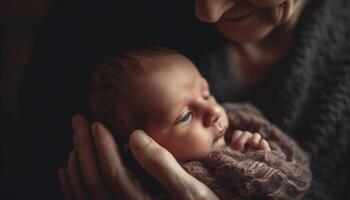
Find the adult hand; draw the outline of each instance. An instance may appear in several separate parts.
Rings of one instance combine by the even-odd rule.
[[[138,181],[123,164],[117,145],[110,131],[99,122],[95,122],[91,127],[91,132],[87,122],[82,115],[76,115],[73,119],[73,126],[75,130],[75,144],[74,148],[70,153],[68,160],[67,167],[59,170],[58,175],[61,185],[62,191],[66,199],[87,199],[87,197],[94,199],[151,199],[151,197],[142,187]],[[171,154],[159,145],[142,131],[138,130],[133,132],[130,138],[129,145],[132,153],[140,165],[160,182],[168,191],[171,197],[178,199],[218,199],[218,197],[206,186],[193,177],[186,173]],[[95,144],[97,152],[97,158],[93,148],[93,141]]]

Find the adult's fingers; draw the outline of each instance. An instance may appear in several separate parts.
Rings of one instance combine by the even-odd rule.
[[[115,197],[122,199],[151,199],[149,195],[144,191],[141,185],[125,166],[124,166],[116,143],[113,137],[111,132],[102,124],[96,121],[92,126],[92,130],[100,165],[102,174]]]
[[[90,194],[94,199],[112,199],[109,193],[105,187],[102,180],[101,175],[98,170],[97,164],[97,160],[94,153],[92,140],[90,131],[90,127],[88,123],[82,115],[77,115],[73,117],[73,126],[75,130],[78,154],[79,165],[81,169],[82,175],[84,182],[86,188]]]
[[[65,168],[62,168],[58,170],[57,173],[59,179],[61,190],[65,200],[73,200],[74,198],[69,184],[67,172]]]
[[[87,199],[87,195],[83,185],[82,178],[80,174],[79,166],[78,163],[78,159],[76,150],[73,149],[70,153],[69,156],[67,166],[67,173],[69,178],[69,182],[72,190],[73,196],[74,194],[75,199],[79,200],[83,200]]]
[[[170,153],[159,145],[153,140],[144,132],[139,130],[135,130],[131,136],[129,142],[131,150],[135,158],[141,166],[160,182],[164,186],[167,188],[172,197],[176,197],[179,199],[217,199],[217,196],[207,187],[196,179],[185,172],[184,170]]]
[[[142,167],[150,173],[161,182],[164,186],[168,188],[172,188],[174,181],[174,177],[178,176],[178,173],[182,173],[184,171],[179,165],[175,159],[170,153],[160,146],[152,139],[142,131],[138,130],[131,135],[130,140],[130,147],[132,152],[136,159]]]

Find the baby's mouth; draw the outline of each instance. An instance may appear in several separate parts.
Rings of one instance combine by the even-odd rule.
[[[225,141],[224,137],[226,133],[226,131],[228,127],[224,127],[215,137],[213,141],[213,150],[215,150],[220,149],[224,147],[226,142]]]
[[[218,140],[224,136],[227,128],[225,127],[215,136],[214,141],[214,143]]]

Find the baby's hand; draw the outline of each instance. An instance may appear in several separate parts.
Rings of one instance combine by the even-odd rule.
[[[234,149],[238,151],[243,152],[248,149],[257,150],[263,150],[270,151],[270,148],[268,142],[264,139],[262,137],[260,134],[261,133],[256,133],[252,134],[252,133],[248,131],[243,131],[237,130],[235,131],[234,132],[231,141],[231,145],[233,148]]]

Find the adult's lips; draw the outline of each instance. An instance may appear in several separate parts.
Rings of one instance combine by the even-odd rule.
[[[289,1],[287,0],[249,0],[250,2],[259,7],[274,7],[279,5],[285,1]]]
[[[270,11],[274,17],[275,21],[280,21],[283,16],[289,12],[284,12],[286,11],[286,7],[290,6],[290,1],[292,0],[250,0],[248,1],[237,1],[233,7],[232,7],[223,14],[221,18],[222,19],[226,21],[233,22],[239,22],[252,17],[258,12],[262,10],[262,9],[266,10],[266,8],[270,8]]]
[[[235,6],[228,10],[222,15],[222,19],[226,20],[230,20],[230,21],[234,20],[238,20],[243,19],[249,16],[257,10],[258,8],[257,6],[248,1],[238,1]]]
[[[255,8],[254,10],[250,10],[245,12],[238,12],[232,15],[227,16],[223,16],[222,19],[230,21],[239,21],[247,18],[253,14],[256,10]]]

